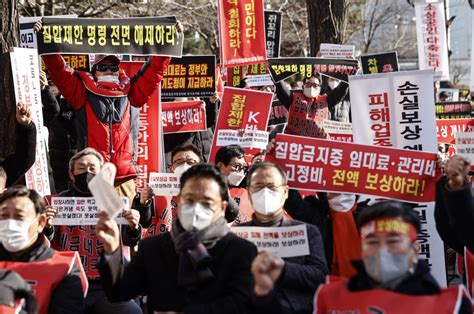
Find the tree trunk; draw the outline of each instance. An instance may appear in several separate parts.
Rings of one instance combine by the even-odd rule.
[[[308,16],[308,24],[310,40],[310,55],[315,57],[319,51],[320,45],[322,43],[329,43],[340,44],[342,41],[343,24],[345,12],[345,0],[306,0]]]
[[[0,161],[15,151],[15,102],[14,89],[9,55],[8,53],[13,46],[18,46],[18,26],[17,1],[5,0],[0,0],[2,4],[1,8],[0,27],[0,113]]]

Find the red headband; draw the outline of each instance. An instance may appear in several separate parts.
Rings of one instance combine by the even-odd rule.
[[[360,230],[361,238],[364,239],[371,234],[375,234],[394,233],[407,236],[413,241],[417,239],[417,232],[415,226],[412,224],[397,218],[380,218],[369,222],[363,225]]]

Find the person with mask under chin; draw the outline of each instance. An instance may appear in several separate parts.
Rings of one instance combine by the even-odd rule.
[[[256,246],[231,232],[224,215],[228,199],[228,188],[225,178],[216,166],[208,164],[198,164],[187,170],[181,177],[178,210],[178,219],[174,221],[172,231],[144,239],[140,242],[137,254],[127,266],[123,264],[119,246],[119,232],[116,223],[107,217],[106,212],[101,212],[97,228],[98,237],[104,244],[104,252],[99,269],[108,298],[113,301],[127,300],[141,294],[146,295],[148,300],[148,313],[220,313],[233,314],[248,313],[250,305],[253,281],[249,266],[257,253]]]
[[[252,216],[252,220],[237,226],[280,227],[305,224],[307,229],[309,251],[310,255],[284,258],[273,256],[283,267],[282,274],[275,288],[275,297],[278,301],[283,313],[294,313],[299,314],[312,313],[313,307],[312,303],[314,294],[318,286],[325,281],[325,277],[329,272],[327,267],[321,235],[317,227],[295,220],[288,220],[284,214],[283,206],[288,195],[288,187],[285,173],[278,165],[266,162],[254,164],[248,172],[247,183],[248,194],[255,212]],[[261,313],[257,309],[256,313]]]
[[[51,247],[61,251],[65,250],[78,251],[81,257],[89,283],[89,292],[85,300],[86,313],[113,313],[136,314],[143,313],[137,303],[131,300],[115,304],[107,300],[101,286],[100,277],[97,267],[102,250],[96,233],[95,226],[91,225],[69,226],[51,226],[48,220],[46,233],[51,241]],[[69,161],[69,176],[72,183],[72,188],[60,193],[58,197],[93,197],[87,185],[101,169],[104,162],[101,154],[93,148],[88,147],[75,154]],[[130,209],[123,212],[123,217],[130,223],[123,227],[121,232],[124,249],[136,246],[141,237],[142,228],[140,223],[143,223],[141,213],[151,218],[151,209],[149,204],[141,204],[140,196],[136,196],[132,205]],[[56,210],[50,206],[47,210],[48,217],[54,217]]]
[[[300,90],[290,91],[282,81],[275,84],[277,96],[281,103],[286,107],[289,112],[289,120],[285,129],[285,133],[304,136],[319,137],[323,134],[322,121],[329,119],[329,111],[342,100],[347,92],[348,84],[342,82],[334,89],[326,94],[321,95],[321,79],[315,76],[305,79],[303,86],[303,91]]]
[[[357,274],[349,279],[330,277],[328,282],[319,288],[314,298],[315,309],[314,313],[323,314],[349,312],[360,313],[441,313],[472,313],[471,304],[464,286],[454,286],[443,290],[430,273],[429,266],[423,261],[419,259],[419,252],[420,248],[417,242],[417,235],[420,231],[420,222],[417,214],[410,205],[396,201],[384,201],[363,209],[358,218],[361,241],[361,252],[362,260],[354,261],[354,265],[357,270]],[[253,261],[252,270],[256,283],[254,289],[260,301],[269,304],[267,299],[282,273],[283,267],[282,262],[270,255],[261,254]],[[281,313],[280,309],[274,307],[272,313]]]
[[[80,314],[84,313],[84,297],[87,290],[87,281],[78,254],[74,252],[62,252],[56,251],[49,247],[43,233],[48,218],[45,212],[45,203],[42,197],[35,191],[22,186],[13,186],[0,195],[0,269],[7,269],[17,273],[26,281],[31,284],[31,287],[25,283],[26,287],[21,288],[25,292],[32,292],[38,303],[40,314],[53,313],[75,313]],[[0,298],[3,300],[9,296],[3,293]],[[0,286],[7,283],[2,280]],[[3,286],[2,293],[6,292]],[[0,309],[0,313],[6,313]]]
[[[227,178],[229,186],[229,192],[231,197],[238,205],[238,214],[234,217],[229,217],[229,212],[226,212],[226,219],[229,221],[233,221],[234,224],[239,224],[251,220],[253,209],[250,202],[246,188],[245,189],[246,184],[245,180],[247,167],[247,163],[245,159],[245,152],[239,145],[228,145],[220,148],[216,153],[214,161],[221,171]]]

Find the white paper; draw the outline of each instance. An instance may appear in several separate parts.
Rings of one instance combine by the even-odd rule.
[[[124,210],[124,205],[120,197],[116,191],[113,186],[113,181],[115,177],[116,167],[111,163],[105,163],[102,168],[100,172],[96,174],[92,180],[88,184],[89,189],[96,200],[97,206],[100,210],[108,213],[110,218],[115,218],[118,214]]]
[[[335,44],[321,43],[320,46],[320,51],[321,57],[326,58],[354,58],[355,45],[341,45]]]
[[[270,74],[263,74],[259,75],[247,75],[246,78],[246,84],[251,87],[262,86],[274,85]]]
[[[352,136],[352,123],[343,122],[328,120],[324,120],[323,122],[323,126],[325,133],[330,134],[328,133],[335,134],[351,134]]]
[[[245,239],[253,243],[257,246],[258,251],[266,251],[274,254],[282,258],[288,257],[303,256],[309,255],[309,247],[307,233],[307,229],[305,224],[282,227],[241,227],[236,226],[231,228],[231,231],[241,238]]]
[[[149,175],[149,181],[148,185],[152,188],[155,195],[160,196],[175,196],[179,194],[180,190],[180,178],[176,174],[168,173],[161,173],[151,172]]]
[[[462,157],[470,161],[471,164],[474,163],[474,132],[457,132],[455,135],[455,143],[456,153]]]
[[[268,143],[268,132],[264,131],[256,130],[246,130],[242,133],[238,130],[222,129],[218,131],[217,137],[217,141],[216,146],[220,147],[230,145],[238,145],[244,148],[250,148],[265,149]]]

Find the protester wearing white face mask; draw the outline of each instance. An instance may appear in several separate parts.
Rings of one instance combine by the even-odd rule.
[[[72,252],[57,252],[46,245],[43,233],[48,218],[45,212],[45,204],[43,199],[36,191],[20,186],[13,186],[0,195],[0,268],[12,269],[29,282],[36,282],[32,287],[40,308],[38,313],[57,313],[61,312],[74,313],[84,313],[84,298],[87,288],[86,278],[78,255]]]
[[[321,235],[317,227],[306,224],[308,239],[309,255],[281,259],[272,255],[285,269],[275,294],[282,309],[282,313],[312,313],[312,298],[319,284],[323,283],[328,272]],[[264,162],[255,164],[249,171],[247,179],[248,185],[247,189],[255,212],[250,222],[238,226],[246,226],[274,227],[300,225],[305,223],[299,221],[286,218],[283,208],[289,189],[284,171],[278,166],[274,164]],[[271,255],[269,253],[263,252],[261,254]]]
[[[182,175],[178,209],[178,219],[174,221],[172,231],[145,239],[140,243],[136,257],[125,267],[122,262],[119,248],[119,236],[117,225],[103,213],[97,226],[98,235],[104,243],[104,250],[110,257],[103,259],[100,268],[101,277],[109,299],[115,301],[137,296],[143,294],[148,296],[148,312],[221,313],[249,313],[251,294],[253,283],[250,272],[250,265],[257,252],[255,246],[231,233],[224,216],[228,198],[226,180],[215,165],[199,164],[191,168]]]

